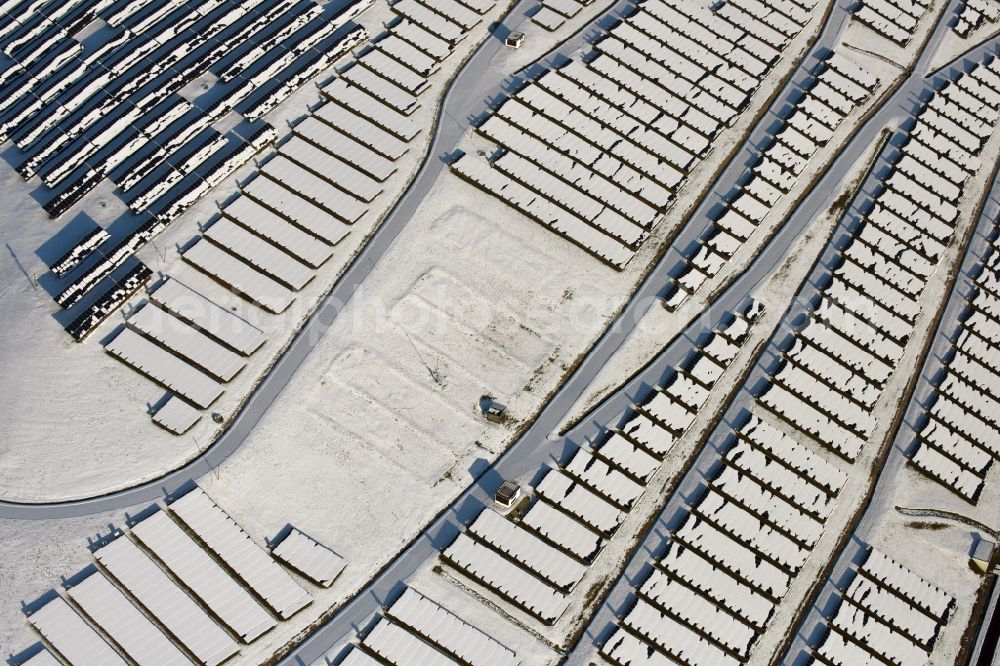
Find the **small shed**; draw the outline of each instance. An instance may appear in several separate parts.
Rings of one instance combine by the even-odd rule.
[[[522,46],[525,36],[523,32],[517,31],[511,31],[505,40],[505,46],[516,49]]]
[[[492,395],[485,394],[480,397],[479,403],[479,407],[482,413],[488,421],[495,423],[503,423],[505,419],[506,406],[498,402]]]
[[[504,508],[509,509],[517,503],[521,496],[521,490],[518,484],[510,480],[506,480],[500,487],[495,494],[495,503]]]
[[[987,573],[997,548],[997,544],[988,540],[980,538],[974,546],[970,557],[972,565],[983,573]]]
[[[506,410],[506,406],[495,403],[488,407],[486,414],[486,417],[489,422],[500,423],[503,421],[504,414]]]

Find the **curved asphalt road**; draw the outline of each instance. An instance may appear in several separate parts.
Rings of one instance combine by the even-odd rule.
[[[413,215],[446,165],[442,158],[452,151],[474,118],[478,116],[509,87],[517,84],[518,76],[509,76],[503,66],[503,36],[526,20],[525,12],[536,4],[536,0],[519,0],[454,78],[447,91],[426,158],[413,182],[291,343],[224,432],[205,452],[188,464],[154,480],[130,488],[90,498],[54,503],[25,503],[0,500],[0,518],[23,520],[71,518],[116,510],[159,499],[188,482],[212,472],[243,444],[248,436],[291,377]],[[583,387],[590,383],[663,289],[663,270],[671,265],[662,260],[571,380]],[[692,220],[707,219],[707,213],[743,173],[742,158],[754,155],[754,147],[766,134],[751,136],[740,155],[727,170]],[[551,63],[584,45],[591,27],[623,12],[634,0],[620,0],[597,19],[538,61]],[[702,233],[702,226],[690,221],[673,247],[682,247]],[[837,15],[846,16],[843,6],[836,8]]]
[[[891,119],[905,116],[910,108],[899,108],[919,87],[905,86],[881,107],[879,114],[861,128],[820,181],[745,273],[689,325],[688,329],[627,383],[588,414],[586,419],[559,438],[552,433],[651,305],[659,302],[669,268],[680,259],[677,252],[702,234],[709,223],[708,213],[744,173],[746,165],[776,117],[769,113],[758,123],[740,151],[713,186],[713,192],[693,214],[671,248],[645,280],[621,314],[583,360],[578,369],[555,394],[523,436],[441,514],[397,558],[328,622],[307,638],[280,663],[285,666],[310,664],[335,649],[368,623],[381,606],[396,595],[406,580],[457,535],[462,525],[474,518],[484,506],[492,505],[493,494],[505,478],[532,485],[551,463],[560,461],[580,443],[595,437],[608,425],[616,425],[633,402],[661,380],[667,370],[682,360],[702,333],[716,325],[725,313],[736,309],[783,260],[791,246],[816,215],[830,205],[842,180]],[[809,54],[773,106],[780,109],[808,78],[815,61],[812,54],[832,46],[850,15],[842,3],[837,4]]]
[[[506,30],[498,29],[477,50],[456,76],[447,91],[426,158],[412,183],[330,292],[323,300],[263,381],[249,398],[226,431],[200,456],[186,465],[159,478],[131,488],[91,498],[57,503],[21,503],[0,500],[0,518],[23,520],[70,518],[123,509],[138,504],[157,500],[191,480],[208,474],[239,448],[311,350],[318,342],[377,262],[385,253],[419,206],[446,165],[441,157],[452,151],[469,126],[470,120],[484,111],[488,94],[500,91],[507,76],[506,70],[498,68],[497,54],[505,49],[500,35],[506,35]],[[513,30],[525,19],[524,12],[535,4],[537,0],[520,0],[507,14],[516,21],[502,27]]]
[[[932,55],[946,32],[946,20],[942,20],[929,40],[914,72],[892,96],[884,101],[873,118],[859,128],[832,165],[741,277],[689,325],[688,329],[630,381],[589,413],[586,419],[560,438],[552,433],[648,308],[659,300],[668,268],[679,259],[677,252],[704,232],[709,221],[708,213],[743,174],[747,160],[753,156],[776,116],[768,114],[758,123],[737,156],[713,186],[713,192],[694,213],[672,247],[641,286],[616,321],[590,351],[576,371],[547,404],[529,430],[367,586],[323,626],[313,633],[281,662],[283,666],[311,664],[334,651],[369,622],[382,605],[394,598],[410,576],[456,536],[462,526],[475,517],[484,506],[491,506],[493,494],[505,478],[531,484],[550,466],[564,458],[576,445],[599,435],[607,425],[616,425],[633,402],[661,380],[665,372],[683,359],[701,333],[713,327],[726,312],[736,309],[782,261],[797,238],[822,210],[829,208],[844,178],[879,136],[883,128],[910,116],[918,95],[927,83],[926,75]],[[779,96],[773,108],[781,109],[805,82],[814,63],[813,54],[833,46],[850,17],[846,4],[839,1],[806,59]],[[616,599],[609,598],[589,627],[583,645],[598,638],[612,620]],[[701,464],[694,465],[692,478],[701,476]],[[714,458],[706,446],[705,460]],[[670,516],[669,506],[659,520]]]

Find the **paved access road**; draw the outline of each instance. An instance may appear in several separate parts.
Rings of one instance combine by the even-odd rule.
[[[668,269],[678,260],[677,250],[698,237],[708,223],[708,213],[739,178],[776,117],[769,113],[759,122],[737,156],[714,185],[712,193],[695,212],[670,250],[646,279],[616,321],[589,352],[578,369],[547,404],[529,430],[499,460],[426,529],[385,570],[327,623],[299,645],[282,664],[309,664],[323,657],[364,625],[385,601],[392,598],[405,580],[453,539],[463,525],[492,503],[493,494],[504,478],[528,482],[537,477],[552,460],[558,460],[577,443],[594,437],[608,424],[616,424],[635,398],[660,381],[666,371],[683,359],[700,333],[713,327],[725,312],[736,309],[781,262],[796,239],[818,215],[829,207],[839,186],[885,126],[911,114],[916,97],[925,85],[924,77],[914,75],[881,107],[875,117],[864,125],[770,243],[762,251],[748,270],[690,325],[689,329],[621,389],[604,401],[562,438],[552,434],[652,303],[658,303]],[[814,55],[832,47],[850,17],[845,7],[836,6],[807,58],[777,99],[774,108],[782,108],[806,80],[815,61]],[[594,625],[610,621],[611,605],[603,605]],[[939,29],[932,38],[928,49],[932,51],[945,33]],[[920,62],[926,66],[930,56]]]
[[[92,498],[66,502],[37,504],[0,501],[0,518],[25,520],[69,518],[122,509],[160,499],[168,492],[209,473],[239,448],[314,346],[318,343],[337,316],[416,211],[446,165],[441,157],[451,152],[469,127],[470,120],[484,111],[488,95],[501,91],[508,74],[503,64],[507,50],[499,36],[517,28],[526,10],[535,4],[535,0],[520,0],[509,12],[508,26],[498,29],[478,48],[453,81],[445,97],[425,160],[412,183],[354,260],[239,412],[228,429],[199,457],[188,464],[159,478],[132,488]]]
[[[326,624],[293,650],[282,664],[310,664],[350,637],[358,627],[364,626],[382,604],[391,599],[408,577],[453,539],[463,525],[492,503],[492,495],[503,479],[533,480],[553,460],[558,460],[577,443],[594,437],[608,424],[616,424],[635,398],[660,381],[666,371],[684,357],[700,333],[713,327],[725,312],[736,308],[781,262],[796,239],[818,215],[828,209],[839,186],[886,126],[894,126],[912,113],[927,82],[926,75],[932,56],[947,30],[946,20],[939,22],[912,74],[903,84],[856,133],[832,165],[750,267],[681,336],[625,386],[602,403],[564,437],[555,437],[552,433],[652,303],[657,303],[667,270],[678,260],[677,250],[700,235],[708,222],[708,212],[737,181],[776,117],[769,113],[759,122],[738,155],[714,185],[712,193],[695,212],[672,247],[629,302],[625,310],[584,359],[577,371],[559,390],[522,438],[464,493],[405,550],[383,572]],[[819,38],[800,68],[777,99],[774,109],[781,109],[808,78],[816,55],[832,47],[851,16],[845,7],[835,6]],[[613,618],[613,610],[629,592],[621,585],[599,610],[580,646],[599,638]],[[689,477],[695,482],[704,470],[696,463]],[[672,514],[669,505],[660,518],[661,523]],[[700,462],[708,463],[709,450]],[[621,580],[632,578],[626,570]],[[950,16],[951,6],[942,15]]]

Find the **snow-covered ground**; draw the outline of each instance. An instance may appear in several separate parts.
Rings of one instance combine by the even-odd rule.
[[[59,310],[47,292],[33,282],[48,269],[34,251],[76,215],[86,215],[106,227],[127,210],[108,182],[62,219],[52,223],[30,195],[38,181],[23,182],[12,169],[0,165],[0,201],[6,213],[0,217],[0,231],[7,245],[0,261],[0,313],[7,325],[0,357],[5,372],[0,377],[0,431],[6,435],[0,443],[0,498],[19,501],[50,501],[93,496],[155,478],[197,456],[223,429],[206,416],[181,438],[164,431],[151,421],[147,409],[164,395],[164,390],[105,353],[100,343],[123,321],[121,313],[110,318],[83,344],[74,343],[51,316]],[[286,312],[274,316],[243,300],[181,260],[178,250],[198,234],[198,229],[236,189],[235,181],[246,179],[256,168],[250,163],[213,191],[138,254],[155,273],[169,274],[253,323],[269,338],[210,410],[230,418],[327,291],[415,174],[426,150],[441,93],[467,56],[487,37],[485,26],[502,15],[509,5],[500,1],[477,32],[464,41],[431,79],[431,88],[421,96],[422,107],[414,114],[418,125],[425,128],[369,210]],[[542,30],[522,16],[514,18],[528,34],[527,44],[520,50],[499,49],[495,65],[505,72],[518,70],[579,28],[610,3],[598,2],[546,40],[535,34]],[[276,128],[304,114],[320,97],[311,83],[282,104],[268,119]],[[392,16],[386,3],[378,3],[358,20],[375,36]],[[444,225],[436,230],[443,241],[452,234]],[[142,292],[132,299],[123,312],[143,300]],[[330,78],[333,68],[316,80]]]
[[[1000,530],[997,517],[1000,512],[1000,485],[996,468],[990,470],[979,503],[974,507],[908,465],[899,469],[894,477],[890,492],[880,499],[879,520],[866,531],[864,538],[925,579],[956,598],[956,606],[939,636],[932,659],[933,664],[954,664],[968,631],[973,605],[984,576],[970,567],[971,549],[979,538],[996,540],[975,527],[953,520],[929,516],[915,516],[902,514],[895,508],[939,510],[958,514]]]
[[[993,23],[985,21],[980,27],[963,38],[952,30],[948,31],[931,61],[930,71],[936,71],[973,47],[984,42],[1000,33],[1000,23]]]

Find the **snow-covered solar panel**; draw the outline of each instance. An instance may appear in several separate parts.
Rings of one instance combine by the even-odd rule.
[[[621,190],[618,183],[613,184],[587,167],[555,150],[549,148],[545,143],[511,124],[503,116],[495,115],[477,129],[483,134],[572,183],[575,188],[587,191],[591,197],[611,207],[639,226],[651,225],[659,213],[652,207],[632,196],[626,191]]]
[[[207,408],[220,396],[223,390],[219,383],[194,367],[148,339],[128,328],[124,328],[105,347],[106,351],[171,390],[183,396],[201,408]]]
[[[862,644],[891,664],[922,664],[927,662],[928,653],[906,637],[856,606],[845,598],[832,621],[833,625]]]
[[[841,303],[824,295],[814,313],[818,323],[812,324],[802,332],[812,342],[823,348],[831,351],[856,348],[868,354],[860,354],[845,353],[841,357],[845,362],[860,370],[866,377],[878,384],[883,384],[888,380],[894,365],[901,357],[903,345],[885,336],[864,313],[857,313],[847,308]],[[850,340],[850,346],[846,348],[840,339]]]
[[[565,470],[622,508],[628,509],[642,493],[643,486],[582,448],[577,450],[570,461],[564,466]]]
[[[1000,442],[1000,430],[993,426],[979,419],[970,418],[970,414],[964,406],[947,393],[939,393],[937,400],[931,408],[930,413],[954,430],[958,431],[968,439],[978,442],[993,452],[996,447],[996,442]]]
[[[601,647],[601,653],[610,659],[613,663],[631,666],[676,666],[678,662],[671,659],[638,637],[621,627],[616,627],[609,638]]]
[[[756,224],[750,221],[738,211],[732,208],[727,208],[715,222],[716,225],[731,234],[735,237],[745,241],[752,235],[756,228]]]
[[[440,62],[451,53],[452,45],[445,40],[427,30],[413,21],[404,19],[390,29],[393,33]]]
[[[683,402],[672,394],[659,390],[655,390],[647,401],[638,405],[642,412],[650,416],[661,426],[669,430],[678,436],[684,433],[694,419],[695,414],[691,411],[700,407],[703,396],[698,394],[687,398]],[[707,393],[703,388],[702,392]],[[675,387],[672,383],[671,388]]]
[[[938,481],[970,501],[976,501],[984,485],[984,479],[958,464],[952,459],[929,445],[921,444],[911,458],[912,464],[932,478]]]
[[[621,136],[604,132],[596,146],[582,138],[577,130],[572,132],[542,113],[524,104],[518,99],[510,99],[480,127],[479,131],[493,140],[542,164],[551,171],[563,175],[579,189],[593,190],[591,195],[627,214],[641,227],[654,223],[660,209],[673,199],[668,188],[676,187],[683,179],[683,174],[671,164],[661,161],[660,155],[632,142],[642,140],[633,126],[626,130],[630,136],[627,142]],[[542,81],[556,80],[551,76]]]
[[[569,239],[620,270],[633,258],[631,250],[588,224],[582,219],[539,195],[497,169],[492,168],[486,160],[467,154],[451,165],[456,173],[506,202],[526,215]]]
[[[244,355],[250,355],[263,344],[266,339],[263,333],[236,315],[206,298],[173,278],[169,278],[150,295],[151,299],[182,319],[192,324],[218,341]]]
[[[667,397],[688,409],[691,419],[707,398],[710,391],[697,381],[687,372],[681,368],[675,368],[675,374],[660,386],[661,396]]]
[[[151,304],[147,304],[136,311],[126,320],[128,324],[190,362],[219,381],[228,382],[245,366],[245,360],[238,354],[226,348],[172,314]]]
[[[478,12],[466,6],[462,0],[427,0],[423,3],[434,12],[446,17],[452,22],[462,27],[464,31],[468,32],[482,21]]]
[[[640,412],[635,412],[621,427],[621,432],[631,440],[637,443],[654,455],[662,458],[670,449],[677,439],[676,435],[660,424],[653,421],[647,414]]]
[[[408,116],[413,114],[420,107],[417,97],[400,88],[384,77],[361,65],[356,64],[341,74],[341,78],[353,85],[360,87],[366,92],[397,112]]]
[[[533,534],[486,507],[469,526],[469,532],[479,540],[496,550],[504,554],[541,578],[558,588],[568,590],[576,585],[586,570],[584,566],[559,550],[546,543]]]
[[[359,57],[357,61],[361,63],[366,67],[383,76],[399,87],[414,95],[420,95],[430,84],[427,78],[413,71],[379,49],[372,49]]]
[[[124,535],[96,550],[95,556],[119,584],[147,610],[178,641],[206,666],[214,666],[223,662],[239,652],[239,648],[236,642],[221,628],[189,597],[136,545]]]
[[[723,608],[671,576],[658,569],[653,569],[650,575],[638,590],[639,595],[651,601],[657,606],[666,610],[690,628],[674,637],[677,642],[685,639],[687,633],[706,635],[718,644],[735,653],[742,659],[746,659],[757,635],[756,630],[741,619],[735,618]]]
[[[522,519],[521,524],[532,529],[563,550],[579,559],[588,560],[598,554],[602,541],[600,536],[574,518],[555,508],[546,501],[540,499],[531,506]]]
[[[314,276],[315,272],[299,260],[225,217],[221,217],[204,233],[204,237],[231,253],[242,259],[261,273],[296,291],[305,286]]]
[[[882,585],[893,590],[939,619],[946,618],[955,601],[952,597],[892,559],[880,550],[872,548],[860,570]]]
[[[725,607],[752,626],[761,630],[765,628],[773,612],[775,604],[756,590],[716,565],[704,555],[691,548],[686,547],[677,541],[671,541],[666,552],[659,562],[665,570],[721,607]]]
[[[575,481],[559,469],[551,469],[534,489],[537,493],[562,509],[577,516],[586,524],[606,534],[613,532],[624,518],[623,512],[581,484]]]
[[[327,212],[349,224],[356,222],[368,210],[364,204],[353,197],[330,186],[327,182],[279,154],[267,162],[262,169],[262,173],[301,195]]]
[[[726,366],[733,361],[739,352],[741,347],[733,342],[723,334],[718,331],[712,331],[710,340],[702,347],[702,351],[720,365]]]
[[[756,589],[774,598],[782,598],[791,582],[790,576],[771,562],[760,557],[755,551],[733,536],[693,514],[689,514],[675,536],[684,546],[695,549],[707,559],[736,577],[746,581]]]
[[[769,526],[755,516],[743,505],[738,502],[729,500],[714,490],[709,490],[695,508],[699,515],[706,518],[715,525],[773,562],[792,571],[799,571],[809,554],[808,549],[801,546],[784,534]]]
[[[646,483],[651,475],[659,468],[660,463],[658,459],[629,440],[619,432],[613,432],[597,449],[598,454],[622,469],[642,483]]]
[[[995,395],[1000,395],[1000,377],[990,368],[992,351],[977,357],[967,353],[964,348],[955,349],[955,357],[949,367],[950,375],[937,389],[961,399],[962,404],[966,405],[982,419],[995,422],[992,415],[997,413]],[[962,377],[966,384],[955,383],[954,376]]]
[[[583,4],[574,0],[543,0],[543,6],[550,8],[563,16],[567,18],[572,18],[583,9]]]
[[[406,629],[381,616],[363,641],[363,645],[390,664],[401,664],[405,663],[432,666],[458,666],[457,662]]]
[[[68,590],[68,594],[91,620],[95,623],[124,651],[127,656],[141,666],[182,666],[191,663],[187,657],[116,587],[101,573],[95,572]]]
[[[464,5],[480,14],[484,14],[492,9],[496,3],[492,0],[458,0]]]
[[[904,631],[927,647],[932,644],[938,634],[938,623],[923,612],[895,594],[862,576],[856,576],[845,593],[847,598],[884,622]]]
[[[312,601],[311,597],[259,546],[201,489],[197,487],[169,504],[169,508],[203,542],[248,586],[262,598],[274,612],[284,619],[289,618]]]
[[[862,374],[837,364],[831,364],[828,357],[820,347],[809,344],[802,338],[797,338],[785,353],[785,357],[791,364],[814,374],[824,383],[859,404],[864,408],[871,409],[880,395],[880,387]]]
[[[349,234],[351,228],[346,224],[315,204],[283,185],[269,178],[258,175],[243,190],[243,194],[302,229],[332,245],[336,244]]]
[[[686,370],[692,379],[705,386],[712,387],[718,380],[725,368],[710,358],[696,351],[696,356],[692,364],[686,367]]]
[[[566,21],[566,17],[553,9],[543,4],[540,10],[532,16],[532,20],[539,25],[549,31],[553,31],[559,28]]]
[[[392,33],[386,33],[384,37],[373,43],[373,46],[398,62],[424,77],[429,77],[439,69],[439,64],[433,57],[399,36]]]
[[[463,39],[465,35],[463,27],[430,9],[416,0],[401,0],[392,6],[394,12],[416,23],[451,44],[455,44]]]
[[[232,289],[269,311],[276,314],[283,312],[294,299],[291,291],[280,283],[261,273],[245,262],[234,257],[214,244],[201,239],[182,254],[183,259]]]
[[[380,126],[378,118],[369,119],[339,104],[325,104],[315,111],[314,116],[326,124],[336,132],[344,134],[365,145],[389,160],[399,159],[409,151],[408,139],[401,138],[393,132]]]
[[[298,135],[328,152],[341,158],[378,181],[384,181],[398,170],[392,160],[361,142],[337,130],[315,117],[309,116],[292,130]]]
[[[786,499],[799,508],[823,519],[828,516],[833,507],[833,502],[828,492],[801,477],[792,467],[786,466],[780,458],[769,457],[760,449],[739,438],[734,445],[726,454],[725,459],[728,464],[751,476],[773,492]]]
[[[56,275],[62,277],[68,274],[102,244],[110,238],[110,234],[102,228],[98,227],[87,234],[75,245],[50,266],[50,270]]]
[[[768,524],[774,526],[784,534],[789,536],[807,547],[812,547],[822,534],[822,524],[801,512],[798,508],[770,492],[757,481],[734,467],[726,466],[717,478],[711,481],[711,487],[737,502],[757,516],[765,517]]]
[[[73,666],[126,666],[127,662],[118,655],[69,605],[62,597],[56,597],[28,616],[28,620],[51,645]]]
[[[369,203],[383,191],[382,186],[368,175],[358,170],[347,161],[341,159],[297,136],[293,136],[290,140],[283,144],[279,149],[281,153],[311,171],[320,175],[336,187],[367,203]]]
[[[772,383],[757,398],[759,403],[766,406],[779,416],[798,428],[815,437],[820,441],[849,460],[856,460],[865,442],[855,433],[847,429],[820,410],[808,400],[796,393],[790,391],[780,384]]]
[[[190,429],[202,416],[202,412],[176,395],[171,395],[165,403],[153,414],[152,419],[157,424],[175,434],[180,435]]]
[[[689,629],[687,625],[649,603],[640,597],[622,622],[639,635],[652,646],[656,646],[681,663],[698,664],[711,664],[715,666],[737,666],[742,662],[725,651],[719,646]]]
[[[223,215],[249,230],[270,241],[312,268],[317,268],[329,258],[334,248],[326,242],[290,223],[280,216],[246,196],[240,196],[224,209]]]
[[[314,582],[324,587],[329,587],[346,566],[346,562],[341,557],[325,546],[316,541],[296,528],[292,528],[288,535],[277,545],[272,550],[272,555],[287,564],[292,568]]]
[[[136,293],[152,277],[152,272],[142,261],[136,261],[133,267],[113,280],[100,294],[73,319],[64,328],[77,342],[81,342],[88,336],[108,317]],[[109,273],[114,271],[114,266],[109,266]]]
[[[383,662],[369,655],[358,647],[352,646],[350,650],[341,662],[339,662],[339,666],[382,666]]]
[[[514,652],[476,627],[469,624],[432,600],[409,587],[387,610],[389,616],[417,632],[433,644],[439,646],[471,666],[516,666],[518,661]]]
[[[452,544],[442,552],[443,556],[469,575],[549,625],[553,624],[568,606],[569,601],[566,596],[490,548],[479,543],[466,534],[461,532]]]
[[[967,468],[981,475],[991,466],[993,458],[990,453],[978,447],[959,433],[951,430],[938,420],[930,419],[918,437],[920,441],[929,444],[938,449],[945,452],[958,461]]]
[[[832,663],[836,666],[881,666],[885,663],[862,646],[855,642],[848,639],[842,634],[836,631],[829,630],[815,654],[824,658],[824,662]]]
[[[258,602],[226,573],[224,569],[163,511],[157,511],[132,527],[131,531],[155,556],[238,636],[248,644],[275,626],[276,622]]]

